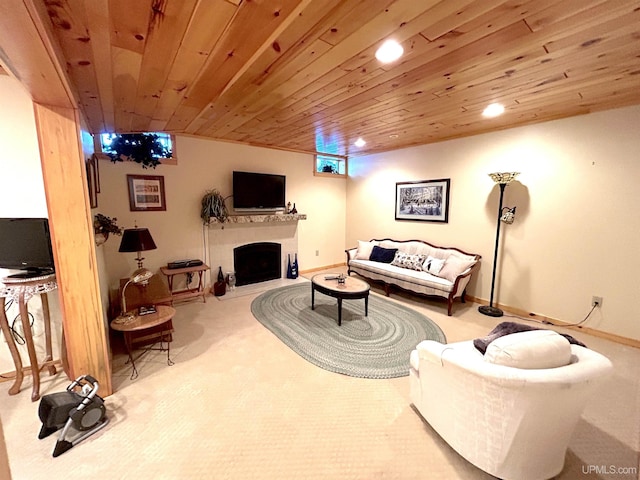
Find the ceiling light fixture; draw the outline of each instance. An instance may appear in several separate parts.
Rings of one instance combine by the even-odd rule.
[[[355,146],[359,148],[364,146],[365,144],[366,146],[366,141],[360,137],[354,143]]]
[[[501,115],[504,111],[505,110],[503,105],[498,103],[492,103],[487,106],[484,110],[482,114],[485,117],[492,118]]]
[[[379,47],[375,54],[375,56],[380,62],[385,63],[390,63],[396,60],[401,57],[404,51],[402,46],[398,42],[394,40],[387,40]]]

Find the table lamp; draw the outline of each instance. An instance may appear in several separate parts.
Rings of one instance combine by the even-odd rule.
[[[146,228],[140,228],[136,227],[132,229],[126,229],[124,230],[119,250],[119,252],[137,252],[138,255],[136,259],[138,263],[138,269],[142,269],[144,257],[141,257],[141,252],[144,251],[156,249],[157,247],[148,229]]]
[[[145,284],[153,275],[152,271],[142,268],[140,268],[133,273],[122,289],[121,300],[121,313],[114,321],[117,323],[128,323],[134,320],[135,315],[127,311],[126,300],[126,296],[125,296],[127,287],[132,283],[137,284]]]

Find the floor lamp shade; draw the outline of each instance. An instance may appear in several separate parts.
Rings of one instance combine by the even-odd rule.
[[[478,310],[482,313],[489,316],[498,317],[503,316],[503,311],[493,305],[494,296],[497,261],[499,242],[501,218],[503,214],[503,202],[504,192],[506,185],[515,179],[519,172],[498,172],[489,174],[490,177],[499,185],[500,191],[499,203],[497,217],[497,222],[494,253],[494,257],[492,273],[491,288],[490,301],[489,305],[480,306]],[[515,208],[513,210],[515,213]]]

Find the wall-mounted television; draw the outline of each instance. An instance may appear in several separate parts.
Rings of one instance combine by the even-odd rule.
[[[10,276],[23,278],[51,274],[55,269],[48,222],[47,218],[0,218],[0,268],[12,270],[22,270],[23,272]]]
[[[233,200],[234,210],[241,211],[258,211],[265,210],[276,211],[285,209],[286,178],[284,175],[235,171],[233,173]]]

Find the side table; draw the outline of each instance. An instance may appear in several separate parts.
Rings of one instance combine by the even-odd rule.
[[[131,362],[132,368],[131,380],[137,378],[138,372],[135,363],[135,359],[132,353],[134,344],[137,337],[149,330],[159,331],[159,340],[161,345],[158,350],[167,351],[167,364],[170,366],[175,363],[170,359],[170,347],[172,327],[172,318],[175,314],[176,310],[172,307],[161,305],[157,305],[155,313],[149,314],[143,316],[135,315],[128,321],[123,321],[123,317],[118,317],[110,322],[111,328],[117,331],[121,331],[124,337],[125,345],[128,355],[128,362]],[[138,357],[153,349],[152,347],[147,347]],[[166,349],[161,346],[165,341],[167,345]]]
[[[209,270],[209,266],[204,264],[202,265],[182,268],[172,269],[165,266],[160,268],[161,272],[167,277],[167,279],[173,300],[179,301],[202,296],[204,302],[206,303],[206,293],[204,289],[203,276],[205,271]],[[199,278],[197,288],[188,288],[184,290],[176,291],[173,290],[173,281],[175,275],[184,274],[198,273]]]
[[[161,305],[172,306],[173,302],[169,289],[161,274],[155,274],[149,280],[148,285],[138,284],[130,284],[125,291],[127,308],[131,311],[136,310],[142,306],[156,306]],[[153,336],[154,330],[141,333],[132,333],[132,339],[134,343],[145,341],[146,344],[155,343]],[[122,289],[129,279],[125,278],[120,280],[120,288],[118,294],[118,299],[114,302],[113,309],[113,318],[121,314],[120,309],[120,300],[122,293]],[[158,328],[154,332],[159,335],[162,329]]]
[[[30,369],[33,380],[31,399],[36,402],[40,397],[40,370],[46,367],[50,375],[56,374],[56,362],[52,357],[52,345],[50,315],[47,293],[57,288],[57,284],[55,274],[30,278],[6,277],[1,280],[5,284],[0,287],[0,325],[11,354],[16,370],[16,376],[13,384],[9,390],[9,395],[15,395],[20,391],[25,372],[29,369],[23,366],[22,361],[6,317],[4,306],[6,297],[11,298],[18,303],[21,320],[30,363]],[[27,304],[34,295],[40,295],[42,306],[45,334],[45,360],[39,365],[32,334]]]

